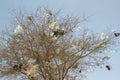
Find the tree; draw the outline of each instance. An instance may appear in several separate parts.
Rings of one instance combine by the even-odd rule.
[[[28,79],[33,80],[75,80],[75,78],[79,75],[79,79],[86,78],[85,74],[83,75],[86,71],[91,70],[99,66],[106,65],[107,70],[110,70],[110,66],[105,64],[110,58],[109,54],[104,52],[106,51],[104,50],[110,49],[115,44],[115,40],[114,38],[119,36],[119,33],[113,33],[118,35],[117,36],[112,33],[102,33],[101,36],[97,34],[91,33],[87,29],[81,30],[78,29],[80,25],[79,24],[84,21],[88,18],[82,18],[84,19],[80,21],[78,17],[72,17],[68,16],[62,17],[58,15],[59,11],[58,12],[54,12],[48,9],[44,8],[39,8],[33,13],[28,13],[20,12],[14,14],[16,14],[13,22],[13,26],[9,32],[9,30],[3,31],[1,36],[0,39],[1,43],[0,46],[0,62],[1,60],[0,67],[1,75],[3,76],[13,74],[15,74],[20,75],[17,73],[24,74]],[[19,26],[17,27],[15,29],[15,26]]]

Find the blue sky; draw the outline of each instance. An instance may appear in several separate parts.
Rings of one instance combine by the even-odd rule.
[[[31,11],[40,6],[46,6],[51,9],[56,11],[60,9],[62,9],[61,14],[63,14],[67,15],[67,14],[81,17],[81,16],[85,15],[88,16],[92,15],[85,24],[82,24],[82,27],[87,27],[92,30],[96,32],[101,32],[105,30],[106,28],[104,27],[110,27],[115,29],[120,32],[120,0],[0,0],[0,30],[3,30],[7,24],[8,28],[9,27],[11,18],[12,18],[10,14],[11,9],[24,9],[29,10]],[[112,64],[112,69],[111,71],[107,71],[105,68],[101,69],[100,68],[96,69],[96,71],[92,73],[89,73],[88,80],[120,80],[120,65],[119,61],[120,57],[120,51],[117,53],[116,53],[110,61],[111,66]],[[109,28],[108,30],[110,30]]]

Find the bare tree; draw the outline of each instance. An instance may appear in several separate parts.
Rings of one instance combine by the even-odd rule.
[[[58,12],[54,12],[48,9],[44,8],[39,8],[33,13],[25,13],[21,11],[17,13],[14,14],[16,14],[13,22],[12,25],[13,26],[10,31],[8,30],[4,31],[0,38],[1,42],[0,46],[0,58],[1,62],[0,67],[1,75],[3,76],[11,74],[16,74],[18,73],[26,75],[30,80],[75,80],[75,78],[79,75],[80,79],[82,79],[82,72],[85,72],[89,70],[93,69],[98,66],[105,65],[106,61],[110,58],[107,53],[104,53],[105,50],[110,48],[115,45],[114,37],[113,33],[102,33],[101,35],[92,33],[89,32],[88,29],[81,30],[77,30],[79,27],[81,22],[86,21],[87,18],[84,18],[84,19],[80,21],[78,17],[72,17],[68,16],[62,17],[58,15],[59,11]],[[106,68],[110,71],[110,66],[106,64]],[[15,26],[19,26],[17,27],[15,29]],[[72,73],[75,75],[70,75]]]

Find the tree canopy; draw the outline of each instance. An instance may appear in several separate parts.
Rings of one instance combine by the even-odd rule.
[[[101,66],[105,66],[108,70],[112,70],[111,69],[110,65],[106,63],[111,57],[112,56],[110,52],[115,45],[116,41],[115,37],[119,37],[120,33],[107,32],[105,33],[97,34],[89,31],[89,29],[80,29],[80,23],[86,21],[87,17],[80,20],[78,17],[64,16],[61,17],[59,14],[59,11],[57,12],[52,11],[46,8],[39,8],[34,11],[36,12],[27,13],[23,11],[15,12],[14,19],[12,23],[11,30],[7,30],[2,32],[0,39],[1,43],[0,44],[0,62],[1,60],[0,66],[1,76],[20,73],[21,74],[23,74],[29,78],[27,79],[34,80],[74,80],[79,77],[80,80],[84,79],[82,78],[87,78],[86,72],[94,70],[95,68]]]

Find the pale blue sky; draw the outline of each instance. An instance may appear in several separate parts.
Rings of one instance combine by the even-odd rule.
[[[93,15],[87,20],[89,21],[81,26],[84,27],[88,27],[90,29],[95,31],[96,32],[102,32],[105,28],[106,27],[112,27],[116,29],[118,30],[116,31],[120,31],[120,0],[0,0],[0,30],[4,29],[5,25],[9,26],[11,18],[12,18],[10,14],[10,10],[13,9],[20,9],[22,8],[28,10],[33,10],[39,6],[46,6],[53,10],[55,10],[62,9],[61,14],[65,14],[65,15],[69,14],[72,15],[79,16],[79,17],[84,15],[85,14],[86,16]],[[120,50],[110,61],[111,66],[112,64],[112,69],[111,71],[107,71],[105,68],[101,69],[96,69],[96,71],[92,73],[89,74],[88,79],[89,80],[120,80],[120,64],[119,59],[120,61]]]

